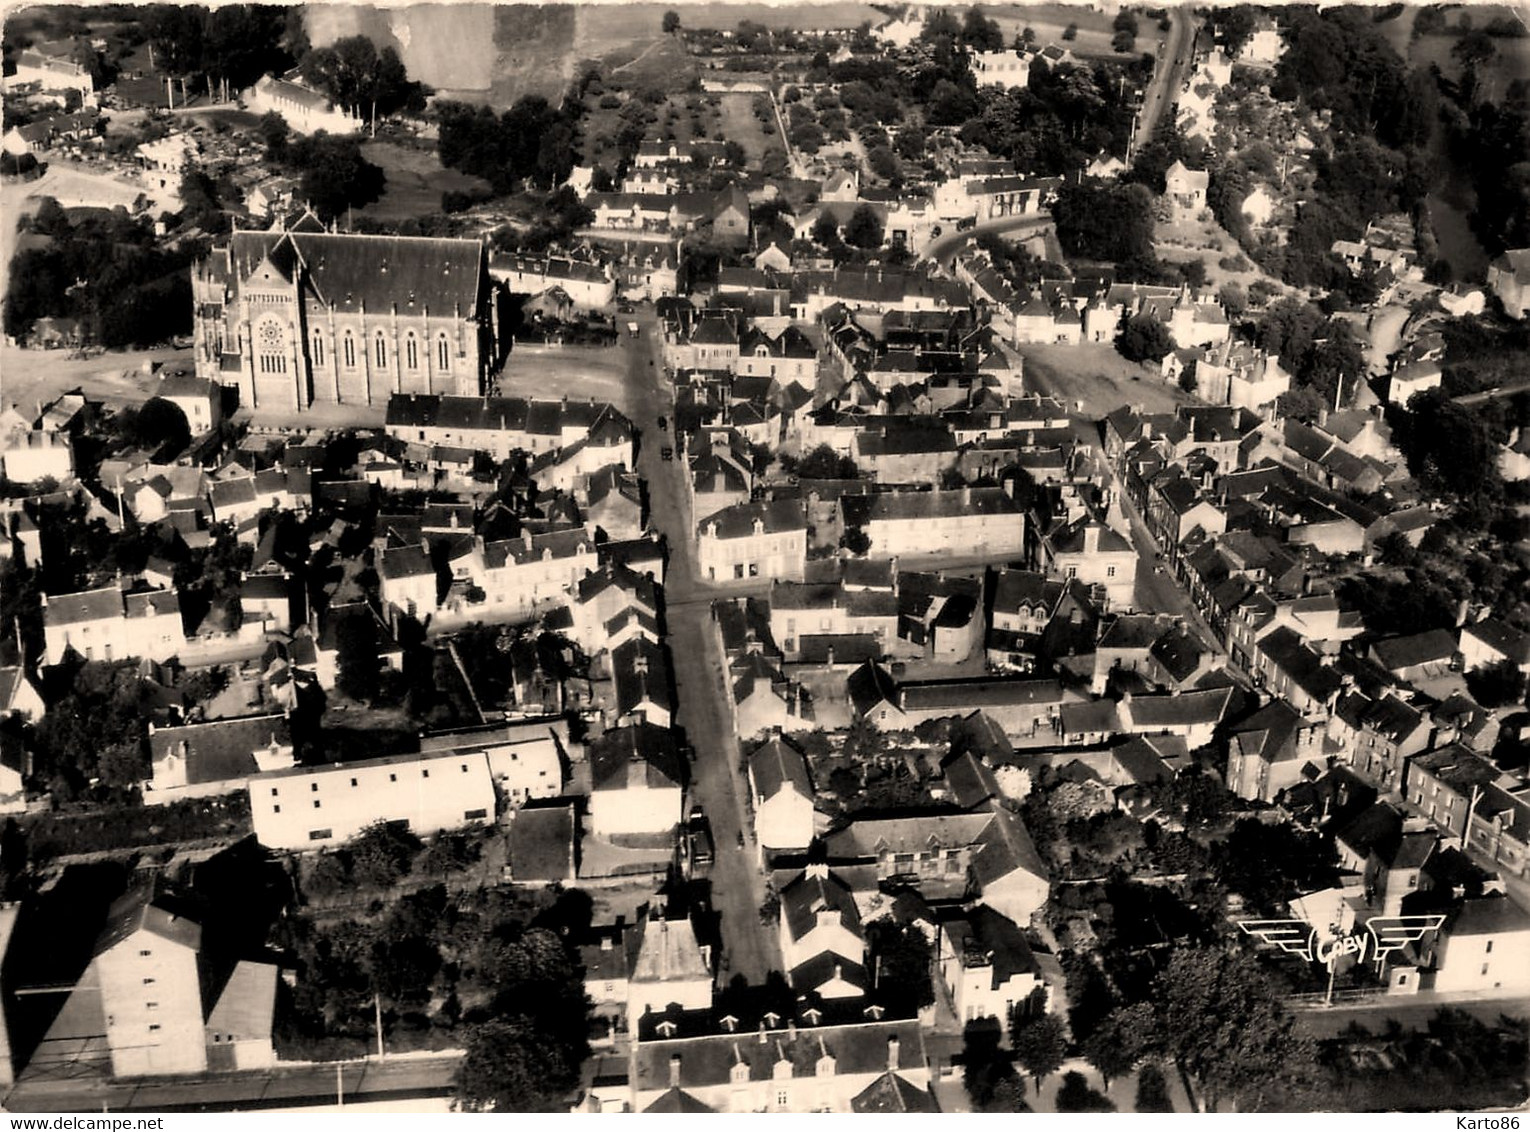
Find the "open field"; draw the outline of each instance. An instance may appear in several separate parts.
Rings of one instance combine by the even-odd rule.
[[[1377,30],[1410,66],[1427,68],[1436,63],[1444,75],[1451,80],[1459,79],[1462,67],[1451,55],[1451,49],[1459,41],[1460,31],[1450,31],[1413,38],[1412,30],[1418,7],[1409,5],[1398,18],[1377,25]],[[1478,78],[1490,97],[1501,97],[1510,81],[1530,74],[1530,38],[1513,39],[1495,36],[1493,42],[1497,52],[1494,58],[1478,68]],[[1448,9],[1446,17],[1447,27],[1456,28],[1464,15],[1470,15],[1474,26],[1481,28],[1496,18],[1515,19],[1514,8],[1502,5],[1474,5],[1468,9]],[[1522,9],[1519,19],[1525,18]]]
[[[756,3],[697,4],[678,8],[684,27],[732,29],[745,20],[770,28],[791,28],[807,32],[857,27],[868,20],[874,25],[885,19],[884,14],[868,4],[839,2],[776,5]],[[660,15],[666,8],[662,5],[628,5],[629,9],[646,8]]]
[[[72,358],[67,350],[28,350],[6,344],[0,347],[0,405],[19,404],[29,411],[40,401],[49,402],[62,393],[80,387],[88,397],[113,407],[145,401],[158,383],[158,377],[142,368],[145,363],[191,362],[191,350],[164,349],[107,353],[90,358]]]
[[[440,211],[442,193],[449,190],[487,189],[489,184],[480,178],[444,168],[434,150],[417,149],[386,142],[366,142],[362,148],[363,157],[384,169],[386,184],[381,199],[361,210],[362,215],[377,220],[396,221]]]
[[[1066,401],[1070,409],[1082,401],[1081,416],[1096,421],[1123,405],[1139,405],[1147,412],[1171,412],[1177,405],[1197,403],[1195,399],[1159,376],[1155,369],[1128,361],[1109,344],[1058,345],[1054,344],[1025,344],[1015,348],[1025,359],[1024,377],[1026,389]]]
[[[504,396],[531,398],[567,397],[572,400],[591,399],[611,402],[624,412],[629,412],[630,394],[625,377],[627,367],[625,353],[617,347],[546,347],[516,343],[499,381],[499,393]]]
[[[1069,48],[1076,54],[1130,59],[1144,52],[1157,51],[1157,45],[1166,35],[1157,29],[1157,21],[1138,12],[1139,31],[1133,54],[1117,55],[1112,46],[1114,15],[1090,7],[1061,4],[1004,4],[984,7],[985,13],[997,22],[1007,43],[1011,43],[1027,25],[1035,31],[1038,47],[1053,43]],[[1071,41],[1062,40],[1063,31],[1071,24],[1077,25],[1077,37]]]
[[[757,95],[744,93],[717,95],[721,129],[726,139],[738,142],[745,150],[750,168],[757,167],[768,144],[779,139],[772,118],[768,133],[753,113],[753,102]]]

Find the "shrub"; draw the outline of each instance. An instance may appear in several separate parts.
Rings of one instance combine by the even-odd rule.
[[[1064,41],[1072,41],[1076,39],[1078,32],[1077,24],[1069,23],[1061,34]]]
[[[608,93],[601,96],[599,103],[599,108],[609,110],[619,108],[622,104],[622,99],[616,94]]]

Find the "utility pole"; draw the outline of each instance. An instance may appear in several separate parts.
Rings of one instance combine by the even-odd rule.
[[[380,994],[374,990],[374,1002],[378,1056],[379,1060],[385,1059],[385,1052],[380,999]]]

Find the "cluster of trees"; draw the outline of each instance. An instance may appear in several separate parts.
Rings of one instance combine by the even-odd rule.
[[[379,52],[371,39],[359,35],[340,39],[328,47],[310,49],[299,64],[301,76],[313,87],[325,93],[335,105],[364,119],[404,112],[418,114],[424,110],[428,91],[421,83],[410,81],[405,66],[391,45]]]
[[[1017,169],[1040,175],[1064,175],[1083,168],[1100,152],[1124,153],[1134,113],[1128,89],[1140,80],[1139,67],[1111,63],[1033,68],[1028,88],[1019,91],[987,86],[946,108],[946,117],[955,117],[963,142],[982,145],[1014,162]]]
[[[1470,108],[1449,115],[1451,153],[1458,167],[1467,173],[1475,190],[1475,203],[1471,216],[1472,228],[1488,253],[1495,256],[1505,249],[1530,246],[1530,158],[1530,82],[1520,78],[1510,83],[1501,102],[1467,100]]]
[[[1028,293],[1044,280],[1067,277],[1066,268],[1036,257],[1022,244],[1009,241],[994,233],[985,233],[977,237],[977,244],[988,256],[994,268],[1018,293]]]
[[[298,965],[298,980],[276,1023],[279,1046],[300,1054],[357,1052],[373,1040],[376,1008],[382,1009],[386,1043],[395,1049],[465,1046],[468,1051],[457,1077],[459,1098],[467,1108],[517,1112],[549,1111],[565,1106],[588,1048],[589,1007],[577,958],[560,933],[589,928],[590,901],[572,893],[549,907],[537,907],[539,899],[488,888],[450,897],[440,884],[407,894],[378,915],[318,920],[295,914],[284,919],[280,930]]]
[[[511,193],[524,181],[548,191],[565,180],[576,162],[579,120],[583,104],[571,98],[556,109],[542,96],[526,95],[500,116],[487,107],[451,102],[438,106],[440,125],[438,152],[443,165],[486,179],[497,194]],[[641,102],[633,101],[628,105],[644,109]]]
[[[1068,183],[1061,188],[1052,209],[1058,238],[1065,252],[1073,258],[1117,264],[1117,278],[1124,282],[1153,282],[1160,277],[1162,270],[1153,247],[1155,201],[1149,189],[1139,184],[1102,184],[1098,182]]]
[[[1306,420],[1314,419],[1320,410],[1351,405],[1368,371],[1362,348],[1348,323],[1329,316],[1317,305],[1289,297],[1269,305],[1255,326],[1254,340],[1263,349],[1279,358],[1282,366],[1293,375],[1293,388],[1282,403],[1285,411]]]
[[[136,660],[112,663],[79,661],[59,668],[50,680],[51,690],[60,693],[32,730],[31,745],[34,754],[33,781],[62,801],[89,798],[99,802],[130,800],[133,790],[148,777],[149,768],[144,745],[146,719],[151,718],[159,705],[153,686],[140,679]]]
[[[212,7],[157,4],[143,8],[139,25],[153,50],[156,69],[181,78],[207,77],[215,84],[226,82],[233,92],[245,89],[267,73],[284,73],[310,51],[300,9],[277,5],[237,4]]]
[[[122,210],[72,220],[54,198],[43,198],[32,221],[32,231],[51,238],[46,246],[25,248],[13,258],[4,309],[4,326],[7,335],[25,338],[37,319],[51,316],[80,318],[85,339],[112,349],[155,345],[191,331],[190,265],[205,253],[205,243],[189,240],[172,249],[158,247],[151,222],[146,218],[132,219]]]
[[[336,218],[352,208],[363,207],[380,199],[386,184],[384,171],[364,157],[361,141],[353,136],[335,136],[322,131],[306,136],[295,136],[283,118],[274,112],[267,112],[256,126],[264,144],[266,159],[300,176],[300,193],[318,215],[325,220]]]

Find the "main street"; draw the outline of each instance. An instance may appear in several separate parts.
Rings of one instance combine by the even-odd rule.
[[[672,430],[658,430],[658,416],[673,419],[673,395],[662,364],[660,331],[651,308],[645,307],[618,322],[637,322],[641,336],[622,338],[628,361],[629,403],[632,418],[641,435],[636,465],[647,486],[650,525],[665,536],[669,553],[665,581],[665,626],[675,680],[676,721],[695,750],[688,804],[702,806],[710,819],[715,843],[715,860],[710,870],[712,905],[719,917],[724,949],[723,980],[740,973],[757,985],[781,965],[774,929],[761,928],[757,914],[767,892],[745,807],[746,790],[721,652],[711,615],[711,599],[723,593],[698,581],[686,477],[688,465]],[[662,460],[662,447],[675,447],[673,460]]]
[[[1165,111],[1173,106],[1188,71],[1198,26],[1189,8],[1180,7],[1167,10],[1171,28],[1152,78],[1146,89],[1136,125],[1133,144],[1134,149],[1151,139]]]

